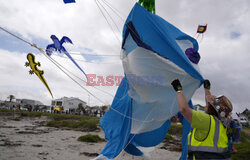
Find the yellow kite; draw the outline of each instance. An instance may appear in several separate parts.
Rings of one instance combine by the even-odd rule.
[[[53,99],[53,96],[49,87],[46,81],[43,76],[44,71],[43,73],[43,71],[38,69],[37,66],[41,67],[39,66],[41,66],[40,63],[41,62],[37,62],[36,64],[35,60],[35,56],[31,53],[28,53],[27,57],[28,61],[28,62],[25,63],[26,68],[27,67],[30,66],[31,70],[28,72],[31,74],[35,73],[43,83],[46,87],[50,93]]]

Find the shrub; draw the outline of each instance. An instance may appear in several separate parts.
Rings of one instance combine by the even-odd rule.
[[[182,125],[178,125],[177,123],[171,123],[168,133],[169,134],[179,136],[183,135],[182,134]]]
[[[69,119],[66,119],[62,120],[53,120],[48,122],[47,125],[47,126],[51,127],[64,128],[70,128],[75,130],[90,131],[95,131],[97,129],[97,125],[98,121],[90,119],[91,120],[81,120]]]
[[[32,112],[24,111],[20,111],[20,115],[24,117],[41,117],[42,113],[40,112]]]
[[[16,121],[20,121],[20,117],[16,117],[12,120]]]
[[[88,135],[80,136],[78,139],[78,141],[85,142],[91,142],[95,143],[105,141],[97,135],[93,135],[89,134]]]
[[[169,141],[170,140],[176,140],[169,134],[168,133],[164,139],[165,140]]]

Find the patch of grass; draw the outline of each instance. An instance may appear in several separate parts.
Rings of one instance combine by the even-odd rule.
[[[52,117],[53,119],[58,121],[63,120],[71,119],[72,120],[87,120],[92,118],[88,116],[73,115],[63,114],[49,114],[48,116]]]
[[[250,131],[247,130],[249,129],[243,129],[241,133],[240,134],[241,138],[241,142],[250,142],[250,133],[249,135]]]
[[[169,141],[170,140],[175,140],[175,138],[174,138],[169,134],[168,133],[164,139],[165,140]]]
[[[20,121],[20,117],[16,117],[12,120],[16,121]]]
[[[21,111],[23,110],[17,111],[14,112],[14,111],[6,109],[0,109],[0,115],[13,115],[13,113],[18,114],[20,115],[20,119],[22,117],[37,117],[46,116],[51,118],[52,120],[47,123],[47,126],[51,127],[64,128],[76,130],[81,131],[95,131],[97,128],[98,130],[97,125],[99,122],[99,118],[95,117],[85,116],[77,115],[59,114],[53,113],[37,112]]]
[[[250,142],[246,142],[244,143],[234,144],[234,146],[238,151],[239,152],[233,153],[231,154],[232,158],[232,160],[249,160],[250,154]]]
[[[0,116],[10,116],[14,114],[11,112],[0,112]]]
[[[97,124],[100,122],[96,120],[88,120],[86,121],[82,121],[82,123],[81,123],[83,127],[83,128],[87,128],[88,130],[93,131],[97,129]]]
[[[41,117],[42,116],[42,112],[36,112],[22,111],[21,111],[16,112],[20,114],[20,116],[27,117]]]
[[[240,135],[241,135],[241,143],[237,144],[234,144],[234,147],[239,151],[235,153],[232,153],[232,160],[248,160],[250,156],[250,135],[249,133],[250,129],[248,128],[243,128],[243,129]]]
[[[0,109],[0,112],[13,112],[13,110],[5,109]]]
[[[47,125],[47,126],[52,127],[63,128],[67,128],[76,130],[87,131],[95,131],[97,128],[98,120],[94,119],[84,120],[86,119],[67,119],[55,120],[55,119],[53,120],[48,122]]]
[[[0,115],[4,116],[8,116],[13,115],[14,111],[13,110],[5,109],[0,109]]]
[[[91,142],[95,143],[105,141],[97,135],[93,135],[89,134],[88,135],[80,136],[78,139],[78,141],[85,142]]]
[[[182,134],[182,125],[178,125],[177,123],[171,123],[171,125],[169,129],[168,134],[179,136],[183,135]]]

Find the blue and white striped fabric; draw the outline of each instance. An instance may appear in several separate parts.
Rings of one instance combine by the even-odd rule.
[[[115,158],[123,150],[133,155],[141,156],[143,153],[136,146],[149,147],[157,145],[164,139],[170,125],[169,119],[179,112],[176,94],[171,85],[172,80],[178,78],[181,82],[185,96],[192,108],[191,98],[195,91],[201,84],[204,80],[198,69],[197,65],[192,63],[185,54],[186,48],[193,48],[198,50],[198,45],[196,40],[182,32],[178,29],[160,17],[150,13],[136,3],[129,15],[125,23],[123,33],[122,56],[125,77],[118,89],[110,109],[102,118],[100,123],[105,133],[105,137],[108,142],[98,158],[98,160],[111,159]],[[181,159],[186,159],[187,147],[187,135],[190,129],[190,124],[183,118],[184,129],[183,130],[183,154]]]

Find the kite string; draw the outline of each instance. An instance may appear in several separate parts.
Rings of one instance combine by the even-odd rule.
[[[5,29],[0,26],[0,29],[8,33],[18,39],[30,45],[31,46],[35,47],[36,45],[31,43],[27,41],[12,33]]]
[[[65,74],[72,80],[77,84],[83,89],[91,95],[97,99],[97,100],[105,105],[106,105],[105,102],[104,102],[96,96],[89,91],[89,90],[84,87],[73,78],[59,66],[55,60],[54,60],[50,57],[43,51],[42,53],[54,64]],[[39,48],[35,47],[36,48],[38,49]]]
[[[74,79],[63,70],[59,67],[60,66],[56,64],[56,63],[60,64],[58,62],[54,63],[53,61],[56,61],[54,60],[50,57],[48,56],[44,53],[43,53],[46,57],[50,59],[52,62],[53,63],[62,71],[71,79],[76,83],[83,89],[86,91],[98,100],[105,105],[106,105],[105,102],[104,102],[97,97],[85,88],[82,86]],[[143,121],[135,119],[136,118],[131,117],[126,115],[111,107],[109,108],[116,112],[122,116],[132,120],[137,121],[143,122]],[[114,98],[116,98],[115,96]]]
[[[66,72],[58,65],[59,63],[54,60],[46,54],[44,50],[38,47],[37,46],[36,44],[32,44],[13,34],[9,32],[1,27],[0,28],[1,29],[15,37],[19,39],[20,40],[21,40],[35,48],[36,48],[43,54],[54,64],[64,73],[71,79],[76,83],[83,89],[86,91],[98,100],[104,104],[105,104],[105,103],[89,91],[85,88],[82,86]],[[153,107],[146,117],[138,129],[137,132],[141,129],[144,123],[149,122],[151,121],[146,121],[153,110]],[[132,117],[128,117],[130,116],[125,115],[122,113],[111,107],[109,108],[111,109],[127,118],[128,118],[132,120],[141,121],[136,119],[135,119]],[[129,144],[130,144],[136,135],[135,133],[133,136],[125,146],[122,150],[123,153],[125,149]]]
[[[129,118],[127,119],[131,119],[135,121],[141,121],[126,115],[111,107],[109,108],[111,109],[124,117]],[[48,57],[52,60],[56,62],[54,63],[55,62],[51,62],[53,63],[68,76],[68,74],[62,70],[59,66],[60,66],[65,69],[67,70],[67,69],[54,60],[50,57]],[[107,92],[97,88],[98,87],[91,86],[94,88],[113,97],[114,99],[118,99],[119,101],[119,99]],[[91,94],[93,96],[98,100],[105,105],[107,105],[102,101],[100,101],[101,100],[97,98],[97,97],[90,93],[91,92],[87,90],[87,92]],[[80,85],[80,87],[84,89],[85,91],[86,89],[82,86],[76,81],[71,77],[69,76],[71,79],[79,85]],[[77,76],[71,73],[71,74],[79,79],[84,82],[86,83],[88,83]],[[47,56],[45,53],[46,57],[47,57]],[[58,64],[55,64],[56,63]]]
[[[120,41],[114,30],[112,26],[103,12],[101,8],[98,3],[101,3],[97,0],[95,0],[95,2],[99,9],[101,13],[105,19],[112,31],[118,41],[118,45],[120,46]]]
[[[111,61],[110,63],[106,62],[97,62],[87,61],[83,59],[78,59],[74,58],[74,60],[79,61],[85,62],[86,63],[99,64],[121,64],[119,63],[115,63],[115,61],[113,62]],[[56,56],[67,59],[68,58],[60,55],[57,55],[53,54]]]
[[[112,17],[103,5],[99,0],[97,0],[99,4],[104,10],[110,18],[111,20],[114,24],[118,32],[119,31],[121,35],[121,32],[119,28]],[[119,42],[120,42],[120,41],[119,40]]]
[[[74,58],[75,61],[79,61],[92,64],[113,64],[111,65],[118,64],[117,65],[121,64],[119,60],[117,64],[117,62],[118,61],[113,61],[103,62],[99,62],[87,61],[83,59],[78,59]],[[152,57],[148,57],[144,56],[146,57],[134,57],[134,59],[149,59]],[[61,55],[53,54],[56,56],[67,59],[68,58]],[[80,55],[79,53],[78,55]]]
[[[60,65],[57,61],[58,65],[56,64],[53,62],[51,63],[53,63],[68,76],[69,76],[70,80],[71,79],[76,83],[82,88],[89,93],[98,100],[105,105],[106,105],[103,101],[98,98],[93,94],[85,88],[82,86],[75,80],[64,71],[58,66],[59,65]],[[145,121],[147,119],[143,120],[139,120],[132,117],[126,115],[120,112],[112,107],[109,108],[111,109],[122,116],[129,119],[140,122],[144,123],[147,122],[151,122],[155,120]],[[45,54],[46,56],[47,57],[54,61],[56,60],[54,60],[50,57]],[[106,92],[102,90],[98,89],[99,90],[107,94],[109,93]],[[117,99],[120,100],[114,96],[110,94],[108,95],[110,95],[114,97],[114,99]],[[96,87],[92,86],[93,87],[96,89],[97,89]],[[82,80],[83,81],[86,83],[86,81]],[[80,79],[80,78],[76,76],[76,77]]]
[[[35,44],[33,44],[27,41],[12,33],[1,27],[0,28],[1,29],[6,32],[20,40],[24,42],[37,49],[43,54],[44,54],[46,58],[47,58],[55,65],[65,74],[72,80],[77,84],[83,89],[88,92],[88,93],[94,97],[100,102],[105,105],[107,104],[101,100],[93,94],[88,90],[85,88],[73,78],[59,66],[59,63],[55,61],[55,60],[48,56],[42,48],[40,48]],[[111,107],[109,108],[111,109],[119,114],[124,117],[131,119],[135,121],[140,121],[142,120],[138,120],[134,118],[128,116]]]
[[[95,54],[97,55],[93,54],[91,54],[76,52],[67,52],[72,55],[72,54],[75,55],[80,55],[93,56],[98,56],[102,57],[109,56],[121,56],[119,55],[115,55],[117,54],[111,55],[106,54],[108,55],[101,55]]]
[[[141,129],[145,122],[147,122],[146,119],[148,119],[149,116],[152,112],[154,107],[152,107],[150,111],[144,120],[143,122],[142,120],[142,123],[136,132],[137,133],[140,129],[141,131]],[[134,134],[122,150],[121,154],[124,153],[125,148],[130,144],[136,135],[137,134]],[[176,97],[173,102],[172,105],[173,106],[176,102],[177,104],[177,97]],[[184,75],[181,81],[182,83],[185,79],[185,76]],[[161,119],[157,121],[163,121],[164,120],[165,121],[169,119]],[[171,111],[171,116],[173,114]],[[126,136],[128,136],[127,134]]]
[[[109,3],[105,0],[101,0],[118,16],[122,22],[124,22],[124,17],[126,17],[122,14],[121,13],[118,9],[115,8]]]
[[[12,33],[1,27],[0,28],[1,29],[6,32],[20,40],[24,42],[37,49],[43,54],[44,54],[46,58],[47,58],[55,65],[65,74],[72,80],[77,84],[83,89],[95,98],[100,102],[105,105],[107,104],[101,100],[96,96],[84,87],[73,78],[59,66],[59,63],[55,61],[55,60],[48,56],[42,48],[40,48],[35,44],[33,44],[27,41]],[[126,115],[111,107],[109,108],[111,109],[122,116],[129,119],[140,122],[150,122],[154,120],[147,121],[144,121],[136,119],[132,117]]]
[[[118,15],[118,16],[122,22],[124,22],[123,18],[119,15],[106,3],[104,3],[107,1],[101,0],[96,0],[100,2],[99,3],[103,8],[107,14],[110,18],[112,22],[113,22],[117,29],[120,33],[121,35],[122,32],[121,31],[115,22],[113,18],[109,13],[106,8],[105,8],[103,4],[101,4],[101,2],[99,1],[101,1],[105,4],[107,5],[105,6],[109,6],[107,7],[111,8],[112,11],[117,15]]]
[[[145,123],[149,121],[145,121],[149,118],[149,116],[152,112],[154,107],[152,107],[152,108],[146,117],[143,121],[140,122],[142,122],[135,133],[134,135],[133,133],[133,135],[126,145],[124,146],[126,147],[123,147],[122,151],[123,153],[126,148],[132,141],[137,134],[135,134],[139,132],[137,131],[140,131],[144,124]],[[126,137],[128,136],[130,135],[126,135]]]
[[[87,83],[87,82],[81,78],[72,73],[67,69],[55,60],[53,59],[55,62],[56,63],[62,68],[68,72],[76,78],[81,81],[85,83],[86,85]],[[110,97],[115,98],[114,95],[113,95],[109,93],[94,86],[89,86],[96,89],[106,94],[112,96]]]
[[[150,111],[144,120],[143,122],[142,120],[142,123],[136,132],[137,132],[141,129],[145,122],[147,122],[146,119],[148,119],[149,116],[152,112],[154,107],[152,107]],[[137,134],[134,134],[127,144],[123,149],[122,151],[124,151],[124,150],[132,141],[136,135]],[[175,103],[177,102],[177,97],[176,97],[173,102],[172,105],[172,106],[176,104]],[[156,120],[158,121],[169,120],[165,118],[165,119]],[[183,76],[183,79],[181,81],[183,82],[185,80],[185,76]],[[172,112],[171,115],[173,114]]]
[[[46,56],[46,58],[47,58],[54,64],[64,73],[71,79],[76,83],[83,89],[86,91],[102,103],[105,104],[104,102],[94,95],[92,93],[82,86],[74,79],[66,72],[62,69],[61,69],[59,65],[55,63],[53,59],[47,55],[43,49],[38,47],[36,44],[33,44],[27,41],[12,33],[1,27],[0,28],[1,29],[6,32],[20,40],[39,50],[40,52]]]

